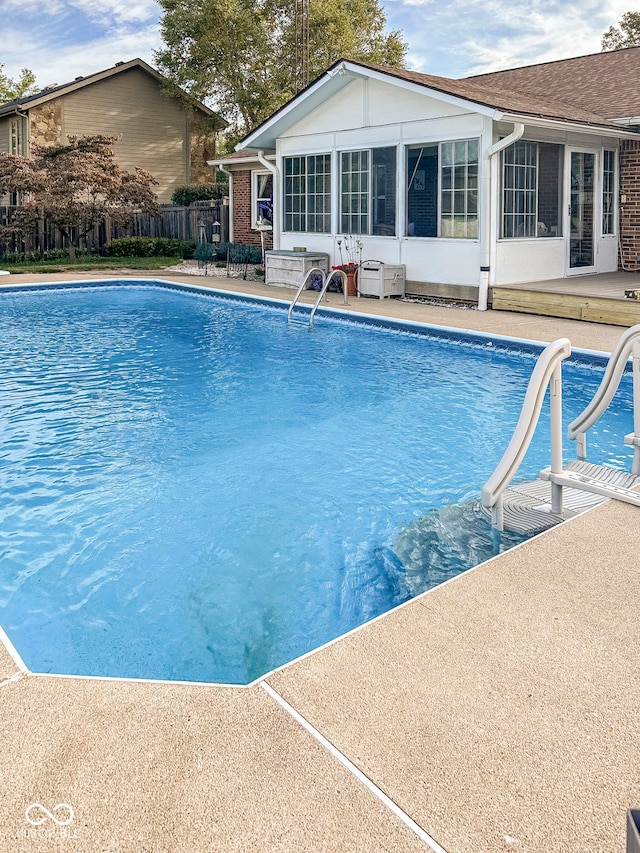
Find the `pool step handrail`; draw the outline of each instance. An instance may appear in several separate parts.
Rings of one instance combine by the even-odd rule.
[[[297,290],[289,306],[287,316],[287,321],[290,321],[294,306],[295,306],[300,296],[305,289],[308,282],[312,275],[316,273],[320,275],[322,279],[323,287],[325,282],[325,273],[320,267],[311,267],[303,277],[302,281]]]
[[[322,287],[311,311],[309,322],[310,327],[313,324],[314,316],[320,302],[325,294],[329,284],[336,274],[340,276],[344,295],[344,304],[348,304],[347,297],[347,276],[345,272],[341,270],[332,270],[324,276]]]
[[[552,474],[561,473],[563,469],[562,452],[562,387],[561,364],[571,354],[571,342],[566,338],[561,338],[548,345],[539,356],[528,385],[519,418],[508,446],[496,468],[482,489],[482,505],[491,511],[492,525],[498,530],[504,530],[504,518],[503,495],[516,473],[534,435],[548,386],[550,386],[551,450],[551,463],[550,470]],[[562,515],[562,484],[552,482],[552,513]]]
[[[322,299],[325,295],[328,287],[332,279],[336,276],[340,277],[341,281],[344,301],[344,305],[349,305],[348,299],[347,276],[343,270],[331,270],[326,273],[319,267],[312,267],[304,276],[289,306],[287,314],[287,321],[290,322],[293,310],[300,296],[305,289],[308,282],[314,272],[321,276],[321,287],[315,302],[310,312],[309,325],[312,325],[316,311]]]
[[[586,460],[586,432],[595,424],[608,408],[618,388],[629,358],[632,357],[633,393],[633,432],[624,437],[625,444],[634,446],[632,474],[640,474],[640,323],[626,330],[619,339],[610,357],[600,384],[593,397],[582,413],[568,425],[568,435],[571,440],[575,440],[578,458]]]

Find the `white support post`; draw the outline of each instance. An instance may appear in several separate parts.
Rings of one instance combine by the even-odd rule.
[[[551,474],[559,474],[563,472],[562,443],[563,439],[562,420],[562,396],[561,363],[558,363],[553,372],[550,384],[550,425],[551,447]],[[551,488],[552,512],[558,515],[562,514],[563,505],[562,486],[552,481]]]

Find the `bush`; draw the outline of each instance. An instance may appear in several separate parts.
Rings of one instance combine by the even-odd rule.
[[[196,201],[217,200],[229,195],[229,183],[217,183],[209,185],[190,185],[177,188],[172,195],[172,203],[176,205],[187,206]]]
[[[227,253],[230,252],[230,260],[234,263],[241,263],[246,262],[252,264],[262,264],[262,254],[260,248],[254,246],[224,242],[216,244],[216,255],[219,260],[223,261],[227,261]]]
[[[102,248],[101,255],[108,257],[153,257],[158,256],[192,258],[196,246],[195,241],[172,238],[126,237],[114,239]]]
[[[69,257],[68,251],[61,249],[53,249],[46,251],[33,251],[24,253],[4,251],[4,247],[0,247],[0,257],[6,263],[35,262],[59,260],[63,260],[68,261]],[[79,251],[76,255],[81,256]]]

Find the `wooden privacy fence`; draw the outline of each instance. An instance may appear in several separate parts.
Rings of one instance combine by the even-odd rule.
[[[161,213],[155,217],[142,212],[136,213],[129,226],[119,226],[107,217],[81,240],[81,248],[96,255],[112,239],[128,236],[174,238],[188,240],[213,242],[217,236],[220,242],[227,242],[229,234],[229,208],[227,199],[208,202],[194,202],[191,206],[161,205]],[[44,252],[63,248],[63,238],[58,229],[47,220],[41,220],[34,231],[23,238],[15,238],[0,245],[7,252]],[[0,225],[6,225],[11,222],[16,206],[0,206]]]

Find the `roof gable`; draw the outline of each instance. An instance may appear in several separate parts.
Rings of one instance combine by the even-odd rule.
[[[542,120],[614,130],[620,128],[615,122],[570,98],[565,101],[554,92],[553,98],[533,87],[531,91],[518,89],[507,80],[494,80],[495,75],[462,79],[453,79],[406,70],[341,59],[242,140],[238,149],[271,149],[275,147],[275,140],[316,109],[357,77],[378,79],[427,94],[431,97],[496,119],[516,117],[520,119]]]
[[[153,78],[159,83],[165,83],[169,80],[140,58],[136,58],[127,62],[120,62],[112,67],[85,77],[77,77],[72,81],[64,84],[48,87],[32,95],[17,99],[0,105],[0,116],[18,112],[23,112],[47,102],[114,76],[135,69],[139,69]],[[195,108],[209,117],[218,117],[221,129],[228,124],[206,105],[196,101]]]

